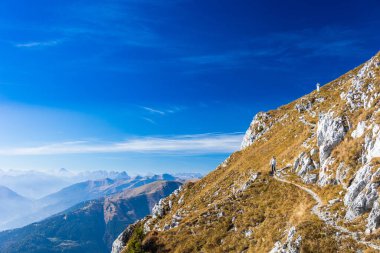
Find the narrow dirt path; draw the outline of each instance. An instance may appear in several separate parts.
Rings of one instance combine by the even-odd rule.
[[[291,184],[301,189],[309,194],[317,203],[312,209],[312,213],[313,213],[319,217],[322,221],[331,226],[342,233],[349,234],[352,238],[352,239],[359,243],[367,246],[372,248],[373,249],[380,251],[380,246],[376,244],[358,239],[354,232],[352,232],[343,227],[338,225],[330,218],[325,214],[323,214],[320,210],[323,204],[321,199],[315,192],[308,188],[293,182],[287,180],[276,175],[274,178],[275,179],[279,181],[284,183]]]

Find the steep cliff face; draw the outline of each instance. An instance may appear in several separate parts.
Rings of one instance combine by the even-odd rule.
[[[380,183],[380,94],[380,52],[364,64],[322,87],[320,92],[314,91],[291,103],[274,110],[256,115],[248,129],[242,143],[242,150],[234,153],[229,158],[203,179],[195,183],[186,184],[182,188],[160,202],[153,210],[153,216],[149,216],[130,227],[121,235],[113,252],[133,252],[136,247],[145,252],[355,252],[359,250],[380,250],[380,233],[377,229],[380,225],[380,201],[378,192]],[[268,176],[269,159],[273,156],[277,156],[278,170],[275,177]]]

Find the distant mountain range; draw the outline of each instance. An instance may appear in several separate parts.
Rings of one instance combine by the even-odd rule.
[[[0,227],[4,226],[4,224],[8,221],[16,218],[20,215],[25,215],[29,211],[32,206],[32,201],[18,194],[7,187],[3,186],[0,186]],[[16,213],[15,210],[19,210]]]
[[[121,182],[109,179],[94,181],[90,181],[74,185],[63,190],[44,199],[50,204],[60,200],[65,200],[67,204],[82,198],[90,198],[104,194],[111,195],[107,197],[86,201],[42,221],[17,229],[6,231],[0,233],[0,252],[5,253],[19,253],[23,252],[34,253],[62,252],[69,253],[97,253],[109,252],[113,241],[123,230],[126,226],[132,223],[150,213],[153,206],[162,198],[167,196],[180,186],[182,183],[175,181],[163,181],[160,179],[171,178],[168,174],[162,176],[146,177],[136,178],[124,181],[124,190],[118,193],[114,193]],[[65,194],[70,196],[77,193],[78,198],[74,200],[71,198],[67,201]],[[137,185],[141,185],[138,188],[132,188]]]
[[[125,174],[118,173],[113,179],[109,178],[94,180],[89,180],[71,185],[45,197],[33,201],[22,197],[15,193],[12,202],[8,199],[4,198],[0,198],[0,206],[4,206],[3,210],[0,207],[0,217],[2,217],[0,224],[0,231],[3,230],[16,228],[24,226],[33,222],[39,221],[57,213],[61,212],[75,205],[84,201],[91,200],[112,195],[123,191],[127,189],[132,189],[154,182],[163,180],[168,181],[185,181],[180,178],[167,174],[147,176],[137,176],[132,178]]]
[[[5,186],[30,199],[37,199],[53,193],[63,188],[73,184],[89,180],[95,180],[107,178],[116,179],[124,178],[125,179],[129,178],[128,174],[124,171],[120,172],[116,171],[109,171],[101,170],[93,171],[75,172],[62,168],[61,169],[50,171],[37,171],[31,170],[27,171],[9,170],[0,170],[0,185]]]
[[[90,180],[97,180],[107,178],[115,180],[120,179],[129,179],[130,177],[126,171],[109,171],[105,170],[85,171],[76,172],[63,168],[55,170],[47,171],[29,170],[25,171],[17,170],[4,170],[0,169],[0,185],[7,187],[27,198],[32,199],[39,199],[74,184]],[[203,174],[197,173],[171,173],[172,176],[184,180],[195,178],[201,178]]]

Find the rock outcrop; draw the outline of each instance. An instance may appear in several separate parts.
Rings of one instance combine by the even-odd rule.
[[[243,149],[251,145],[259,138],[269,130],[271,126],[269,122],[267,121],[270,119],[270,115],[264,112],[260,112],[255,115],[255,116],[244,136],[243,140],[241,144],[241,149]]]
[[[312,108],[313,102],[309,100],[303,99],[301,99],[301,101],[295,105],[295,108],[299,113],[310,110]]]
[[[295,227],[291,227],[289,230],[286,241],[283,243],[279,242],[281,241],[276,242],[274,248],[269,252],[272,253],[299,253],[302,240],[302,237],[300,236],[297,237],[296,235],[296,231]]]
[[[315,169],[316,169],[317,166],[312,159],[311,156],[304,152],[302,152],[296,160],[295,160],[293,168],[296,173],[301,177],[305,175],[309,172]]]
[[[344,164],[345,163],[340,163],[336,170],[335,182],[338,184],[342,185],[345,188],[347,188],[346,180],[349,172],[351,168]]]
[[[365,136],[364,151],[363,161],[361,162],[365,163],[370,161],[375,157],[380,157],[380,127],[376,124],[372,127],[372,131],[368,131],[370,132]]]
[[[160,218],[165,215],[168,211],[170,211],[172,206],[172,202],[170,198],[173,196],[178,196],[182,189],[182,187],[179,187],[179,189],[177,189],[171,194],[166,198],[162,198],[157,204],[156,203],[152,210],[152,215],[154,219],[159,218]]]
[[[321,167],[325,167],[325,162],[330,155],[332,151],[343,139],[348,130],[348,126],[346,120],[342,117],[334,117],[334,111],[330,111],[320,115],[317,130],[317,142],[319,149],[319,154]]]
[[[318,179],[318,175],[315,173],[310,173],[310,172],[315,170],[319,167],[319,163],[314,161],[311,157],[315,157],[315,152],[317,151],[314,149],[310,150],[310,154],[305,152],[303,152],[298,156],[294,162],[293,167],[293,171],[299,176],[300,176],[303,181],[307,184],[315,183]]]
[[[304,176],[303,175],[302,179],[304,183],[309,184],[313,184],[317,182],[318,178],[318,174],[308,174]]]
[[[322,187],[327,185],[336,184],[337,182],[334,176],[334,169],[333,167],[334,159],[330,157],[324,162],[324,166],[320,169],[318,182],[317,182],[319,186],[323,186]]]
[[[360,121],[357,126],[355,130],[351,133],[351,135],[353,138],[357,138],[361,137],[364,133],[366,129],[366,122],[364,121]]]
[[[340,98],[345,100],[350,109],[353,110],[365,107],[363,108],[367,109],[372,107],[374,101],[378,98],[380,94],[377,92],[372,92],[375,90],[375,86],[374,81],[376,77],[376,72],[380,67],[380,63],[378,58],[376,56],[372,58],[362,66],[355,77],[351,81],[352,84],[350,88],[347,92],[341,92]]]
[[[347,207],[347,211],[345,217],[348,220],[352,220],[356,218],[356,217],[369,211],[373,208],[375,202],[378,198],[377,188],[378,188],[380,184],[377,179],[380,175],[380,169],[374,172],[372,167],[368,165],[365,165],[358,171],[351,185],[348,187],[347,192],[344,197],[344,203]]]
[[[252,173],[248,180],[243,184],[236,190],[233,190],[234,194],[237,195],[247,190],[255,181],[258,178],[259,174],[260,173]]]
[[[132,235],[135,228],[138,222],[135,223],[130,225],[117,237],[117,239],[113,242],[112,246],[112,250],[111,253],[120,253],[126,245],[126,243]]]
[[[380,227],[380,206],[379,199],[377,199],[373,205],[373,207],[371,211],[367,220],[367,226],[366,233],[369,234]]]

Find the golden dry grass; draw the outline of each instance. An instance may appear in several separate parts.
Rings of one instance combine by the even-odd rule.
[[[282,168],[292,163],[301,152],[307,152],[316,147],[316,138],[310,138],[316,131],[316,127],[302,123],[300,117],[312,124],[317,124],[319,114],[333,109],[336,116],[343,115],[348,117],[353,127],[361,120],[373,116],[375,112],[360,110],[351,112],[344,101],[338,98],[342,92],[348,89],[360,66],[321,88],[319,94],[315,91],[293,102],[268,112],[271,117],[266,124],[272,124],[271,129],[252,145],[244,150],[232,154],[226,167],[220,166],[201,180],[186,185],[178,198],[173,199],[173,207],[169,214],[156,221],[156,225],[161,228],[170,223],[174,214],[180,212],[185,216],[178,227],[162,232],[154,231],[144,237],[142,244],[159,252],[243,252],[268,252],[277,240],[283,241],[289,228],[294,225],[303,239],[301,252],[356,252],[352,249],[362,249],[360,245],[349,239],[336,236],[336,231],[319,220],[316,216],[311,214],[311,207],[315,204],[312,198],[297,187],[279,182],[268,176],[270,157],[277,156],[278,167]],[[342,162],[352,168],[347,180],[351,179],[359,165],[358,159],[362,148],[363,138],[356,139],[350,138],[352,128],[342,143],[336,147],[332,154],[335,158],[334,169]],[[342,196],[338,194],[344,190],[341,186],[328,186],[323,188],[307,185],[320,195],[324,203],[334,198]],[[236,196],[232,193],[249,179],[252,172],[260,172],[261,174],[251,187],[243,193]],[[311,110],[315,113],[303,112],[299,113],[294,106],[302,100],[315,101]],[[363,220],[359,220],[347,225],[351,229],[363,229]],[[342,215],[342,203],[338,203],[330,209]],[[243,233],[249,229],[253,232],[250,238],[245,237]],[[292,174],[289,179],[300,182],[299,178]],[[184,204],[177,203],[179,198],[183,198]],[[217,218],[218,212],[223,212],[223,217]],[[317,102],[317,98],[324,98],[323,102]],[[302,145],[308,139],[308,146]]]

